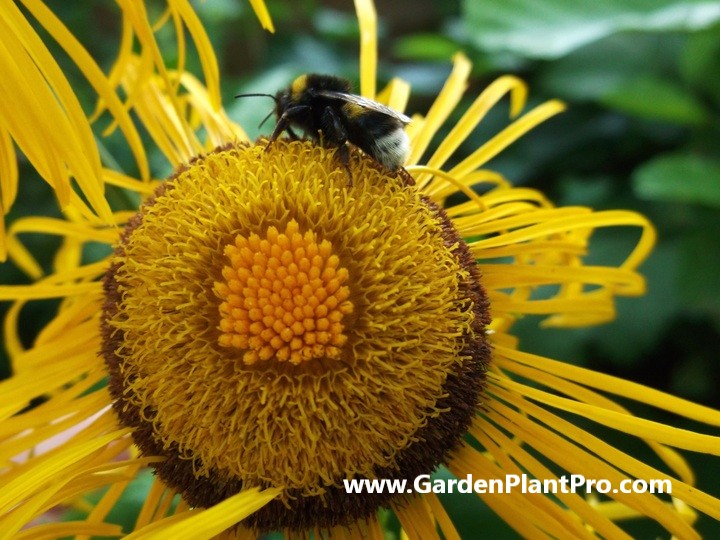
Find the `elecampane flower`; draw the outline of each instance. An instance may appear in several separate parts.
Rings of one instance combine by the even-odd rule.
[[[350,478],[415,479],[443,464],[459,478],[503,479],[510,474],[558,482],[560,471],[611,480],[671,479],[674,496],[614,493],[603,499],[563,492],[554,497],[533,493],[479,494],[486,504],[524,537],[628,537],[617,522],[646,515],[678,537],[694,538],[695,509],[720,518],[720,502],[692,487],[694,475],[675,448],[718,454],[718,438],[639,419],[606,396],[621,396],[712,425],[720,424],[719,413],[638,385],[520,351],[511,331],[517,316],[543,314],[547,326],[583,326],[613,319],[615,296],[643,294],[644,281],[636,271],[654,243],[654,230],[644,217],[631,212],[555,207],[538,191],[515,187],[483,164],[564,106],[550,101],[524,113],[526,86],[514,77],[501,77],[479,95],[435,151],[425,158],[431,140],[461,100],[471,68],[460,54],[444,87],[426,115],[415,114],[407,130],[412,146],[405,168],[392,173],[355,149],[350,154],[351,182],[335,151],[306,141],[251,142],[221,111],[213,49],[188,3],[173,0],[160,24],[150,23],[141,3],[120,2],[125,30],[120,55],[109,76],[104,75],[66,29],[41,3],[27,2],[25,7],[71,55],[100,97],[93,119],[110,113],[136,157],[138,179],[101,162],[91,128],[50,55],[13,4],[2,4],[6,97],[38,85],[19,107],[2,109],[3,171],[13,173],[12,140],[57,192],[66,219],[37,217],[14,220],[7,234],[8,255],[37,282],[31,286],[0,286],[0,298],[14,301],[5,322],[5,345],[13,360],[13,377],[1,383],[0,453],[3,458],[0,530],[23,537],[122,534],[107,518],[132,479],[148,466],[158,473],[130,536],[242,537],[279,529],[292,536],[316,533],[357,537],[382,537],[381,508],[391,508],[410,538],[458,537],[438,495],[349,494],[341,481]],[[403,112],[411,89],[397,78],[376,95],[376,17],[370,2],[356,1],[361,30],[360,93]],[[203,59],[205,85],[184,71],[182,40],[177,70],[165,67],[154,34],[165,20],[188,29]],[[583,262],[596,229],[621,226],[639,228],[638,244],[618,267],[589,266]],[[645,440],[666,466],[662,471],[639,461],[571,421],[579,417]],[[25,303],[41,298],[61,298],[58,313],[27,350],[21,345],[16,324]],[[509,94],[512,123],[469,156],[458,155],[459,146],[493,106]],[[62,237],[53,273],[46,275],[17,235],[30,230]],[[142,126],[176,171],[166,182],[152,179],[137,127]],[[54,508],[88,506],[84,495],[106,488],[82,521],[44,523]],[[114,210],[102,194],[108,184],[138,195],[144,200],[138,211]],[[115,248],[111,257],[83,263],[82,247],[99,242]],[[2,184],[5,208],[15,193],[11,182]],[[549,285],[555,293],[538,298],[534,291]],[[42,91],[52,113],[41,114]]]

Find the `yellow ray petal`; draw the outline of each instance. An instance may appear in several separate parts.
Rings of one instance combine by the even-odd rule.
[[[377,15],[372,0],[354,0],[356,12],[359,24],[360,32],[360,94],[370,99],[374,99],[376,91],[377,57]]]
[[[29,371],[15,375],[10,379],[0,382],[0,390],[3,400],[0,404],[0,419],[6,419],[28,406],[33,397],[49,393],[54,390],[82,375],[88,371],[87,355],[67,359],[66,361],[47,366],[39,373]]]
[[[41,427],[36,428],[20,437],[15,437],[0,444],[0,462],[5,463],[25,450],[30,449],[58,434],[68,430],[82,421],[84,417],[80,411],[84,409],[98,411],[108,404],[107,396],[100,392],[94,392],[89,395],[75,400],[70,414],[58,420]]]
[[[423,495],[423,496],[442,532],[445,539],[448,540],[460,540],[460,537],[450,517],[445,510],[439,498],[433,493],[429,493]]]
[[[504,76],[495,80],[484,90],[467,110],[445,138],[427,162],[427,167],[438,168],[442,167],[445,163],[465,140],[486,115],[497,103],[502,97],[509,93],[511,101],[511,107],[510,114],[511,118],[517,116],[525,105],[528,91],[525,83],[516,77]],[[424,185],[427,180],[426,176],[417,179],[419,183]]]
[[[503,465],[504,469],[512,474],[521,474],[526,470],[538,479],[557,479],[556,475],[526,451],[517,443],[493,425],[483,418],[477,417],[470,430],[472,434],[496,460],[502,461],[502,456],[506,455],[513,458],[510,467]],[[599,513],[578,494],[560,492],[554,495],[568,507],[569,511],[564,511],[560,518],[565,527],[576,537],[586,536],[589,532],[583,528],[576,530],[579,524],[577,518],[582,519],[596,531],[609,538],[630,538],[624,532],[605,516]]]
[[[124,135],[134,156],[142,177],[146,179],[149,175],[149,167],[144,147],[139,134],[132,121],[128,112],[113,89],[113,85],[105,76],[101,69],[87,51],[61,21],[39,0],[24,0],[24,5],[59,44],[72,59],[93,87],[112,114]]]
[[[488,401],[488,418],[504,429],[508,429],[525,442],[543,455],[574,474],[582,474],[585,478],[606,479],[614,486],[618,486],[629,477],[619,473],[614,467],[599,459],[554,432],[547,429],[506,406],[498,400]],[[619,490],[608,493],[608,495],[634,509],[641,515],[645,515],[655,520],[672,533],[680,537],[697,538],[697,534],[680,516],[667,512],[666,506],[659,498],[649,493],[624,493]]]
[[[449,171],[452,176],[464,176],[479,167],[498,154],[526,133],[553,116],[565,110],[565,106],[562,102],[551,100],[533,109],[501,131]]]
[[[183,73],[180,80],[184,88],[188,90],[187,102],[192,105],[194,113],[198,115],[203,126],[207,132],[208,142],[205,149],[209,150],[233,140],[241,140],[248,141],[249,137],[242,127],[230,120],[222,109],[213,109],[210,105],[210,101],[207,90],[196,78],[187,73]]]
[[[102,219],[109,218],[110,208],[104,197],[104,187],[100,179],[100,158],[91,128],[72,88],[52,56],[17,8],[8,7],[2,17],[7,21],[0,23],[0,32],[15,35],[21,50],[14,51],[18,56],[19,66],[24,66],[22,76],[34,85],[33,92],[39,100],[34,102],[32,106],[39,107],[34,119],[40,122],[36,127],[44,126],[53,131],[50,136],[54,144],[54,151],[61,153],[62,158],[90,203]],[[27,66],[37,66],[38,70],[27,69]],[[60,197],[61,202],[66,205],[68,201]],[[55,102],[60,110],[52,106]],[[68,190],[64,197],[70,195]],[[57,110],[58,114],[52,114]]]
[[[21,299],[26,300],[33,299],[54,298],[95,293],[100,290],[101,284],[95,282],[93,283],[85,283],[67,284],[47,286],[41,285],[32,285],[24,286],[20,285],[14,286],[0,286],[0,300],[10,300]]]
[[[420,130],[411,139],[411,151],[405,163],[412,165],[417,164],[430,143],[434,135],[458,104],[467,86],[467,79],[470,73],[471,63],[463,54],[457,53],[453,59],[453,69],[430,109]],[[417,183],[420,189],[424,188],[424,183]]]
[[[192,510],[157,521],[127,536],[125,540],[148,540],[172,538],[176,540],[196,540],[209,539],[236,524],[272,500],[280,493],[280,489],[272,488],[260,492],[256,487],[239,493],[208,509],[202,509]]]
[[[79,535],[85,535],[95,537],[122,537],[122,526],[108,523],[90,523],[86,521],[69,521],[60,523],[47,523],[33,526],[18,533],[14,538],[17,540],[53,540],[57,538],[68,537]]]
[[[261,23],[262,28],[274,33],[275,29],[273,23],[266,6],[264,0],[249,0],[252,7],[258,19]]]
[[[642,228],[641,237],[634,249],[619,267],[626,268],[636,268],[649,254],[654,244],[656,236],[654,228],[644,216],[633,212],[615,210],[590,213],[588,209],[567,207],[561,209],[539,210],[531,215],[514,217],[471,229],[473,234],[484,234],[503,231],[511,227],[523,227],[515,230],[469,243],[470,248],[473,253],[488,247],[495,247],[517,242],[522,242],[578,230],[590,230],[601,227],[624,226],[638,226]]]
[[[395,77],[389,83],[376,97],[377,101],[385,104],[394,110],[405,113],[410,94],[410,86],[407,82]]]
[[[480,264],[480,268],[483,274],[483,285],[487,288],[509,288],[515,286],[531,285],[535,286],[576,282],[587,284],[603,285],[612,289],[620,294],[640,294],[644,289],[645,282],[642,276],[635,272],[621,268],[586,266],[573,267],[513,264],[511,275],[508,271],[508,264]]]
[[[573,413],[601,424],[641,438],[652,440],[678,448],[716,455],[720,455],[720,437],[696,433],[691,431],[666,425],[658,422],[638,418],[599,407],[580,403],[543,392],[506,379],[496,379],[491,375],[497,384],[508,389],[522,394],[532,399],[561,410]]]
[[[168,488],[159,478],[155,477],[149,491],[146,495],[141,509],[138,515],[134,526],[134,530],[138,530],[153,522],[155,516],[159,516],[158,519],[164,517],[156,512],[161,501]]]
[[[4,449],[6,444],[13,444],[8,439],[27,430],[33,430],[46,424],[50,424],[54,421],[67,415],[75,414],[83,408],[83,404],[74,402],[77,397],[87,391],[94,385],[101,381],[107,374],[98,369],[90,373],[82,380],[49,397],[46,401],[33,409],[31,414],[20,414],[4,420],[0,426],[0,449]],[[14,455],[10,452],[6,452],[8,459]],[[59,433],[61,429],[53,430]],[[29,449],[32,445],[25,448]]]
[[[668,480],[672,482],[673,496],[717,519],[720,514],[720,510],[717,499],[700,491],[691,485],[677,480],[662,472],[655,469],[615,448],[580,428],[535,404],[521,398],[513,393],[498,389],[493,389],[497,396],[531,416],[550,428],[570,438],[573,442],[586,448],[594,455],[598,456],[615,467],[624,471],[637,478]],[[535,429],[546,429],[538,424]]]
[[[9,132],[0,125],[0,211],[3,218],[14,202],[17,194],[18,169],[14,146]]]
[[[4,512],[10,509],[38,490],[62,477],[62,471],[66,468],[70,468],[111,442],[130,432],[127,428],[89,440],[73,443],[68,443],[32,461],[29,467],[18,466],[18,470],[22,473],[16,475],[6,483],[0,495],[0,509]]]
[[[535,505],[542,495],[530,496],[516,491],[506,492],[500,496],[494,493],[479,493],[478,495],[495,513],[524,538],[539,538],[546,539],[551,531],[556,531],[556,537],[565,536],[560,526],[550,514]],[[500,467],[490,461],[481,453],[467,445],[463,445],[455,454],[448,467],[457,478],[464,478],[467,474],[490,481],[497,479],[504,482],[505,474]]]
[[[392,502],[392,507],[398,518],[404,531],[411,540],[439,539],[432,514],[429,508],[424,502],[422,497],[417,496],[406,498],[400,501]]]
[[[502,357],[497,363],[505,370],[545,386],[579,401],[600,406],[610,410],[614,410],[621,413],[630,414],[627,410],[606,397],[584,387],[527,365],[517,363]],[[669,448],[647,440],[649,445],[665,463],[675,471],[683,481],[690,484],[694,483],[694,474],[684,459],[676,452]],[[648,476],[647,470],[642,476]],[[635,477],[642,475],[634,473]]]
[[[715,410],[633,382],[544,357],[503,347],[497,347],[497,353],[520,363],[529,365],[547,372],[556,374],[564,378],[614,395],[618,395],[636,401],[688,418],[711,425],[720,426],[720,411]]]
[[[219,70],[215,53],[206,31],[193,8],[187,0],[169,0],[169,7],[180,16],[188,31],[192,37],[197,49],[204,75],[206,91],[211,107],[215,110],[219,110],[221,106],[220,90],[219,83]],[[179,65],[178,72],[184,72],[183,68]],[[182,32],[178,32],[178,36],[182,35]]]

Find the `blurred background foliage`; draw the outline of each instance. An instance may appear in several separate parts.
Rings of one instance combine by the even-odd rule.
[[[378,0],[380,36],[379,84],[397,75],[410,83],[413,90],[407,113],[425,113],[450,71],[450,57],[461,50],[475,63],[466,105],[496,76],[513,73],[529,82],[531,105],[556,97],[568,102],[568,112],[545,123],[488,164],[517,184],[543,190],[558,205],[581,205],[601,209],[629,208],[644,213],[655,223],[659,236],[658,248],[642,268],[648,282],[648,294],[641,298],[619,299],[614,323],[587,329],[542,329],[540,318],[526,317],[515,327],[523,349],[627,378],[710,406],[719,406],[720,272],[720,2],[694,0]],[[225,109],[254,136],[262,132],[256,128],[273,104],[263,98],[232,99],[239,92],[275,92],[303,72],[333,73],[358,82],[358,29],[351,0],[267,0],[277,30],[274,35],[261,30],[247,3],[240,0],[193,1],[218,53]],[[48,3],[107,71],[112,65],[120,34],[117,5],[109,0],[78,3],[55,0]],[[481,533],[513,536],[507,527],[472,496],[454,495],[446,498],[460,532],[468,539]],[[52,192],[22,163],[20,194],[8,220],[25,215],[60,215]],[[589,263],[617,263],[638,235],[634,230],[612,229],[598,232],[593,239]],[[22,311],[23,339],[28,346],[56,308],[54,302],[33,302]],[[463,146],[466,154],[508,123],[506,102],[495,110]],[[720,496],[718,460],[690,454],[701,488]],[[135,174],[128,150],[112,137],[101,141],[106,161]],[[26,235],[22,238],[48,269],[59,244],[55,238]],[[89,113],[93,109],[92,97],[75,68],[62,60]],[[29,281],[10,263],[0,266],[2,284]],[[637,537],[666,536],[654,525],[643,522],[628,525]],[[677,417],[635,407],[637,412],[662,422],[695,427]],[[124,193],[108,193],[116,208],[133,206]],[[155,174],[161,177],[170,172],[161,155],[155,155]],[[717,524],[704,517],[699,528],[709,536],[718,532]],[[106,248],[89,246],[84,256],[93,260],[106,254]],[[172,35],[168,32],[166,54],[170,66],[175,62]],[[163,4],[148,1],[149,9],[161,15]],[[3,357],[0,369],[6,377],[10,369]],[[654,458],[643,449],[636,449],[652,464]],[[190,57],[190,67],[198,75],[197,60]],[[617,444],[625,444],[617,434],[607,434]]]

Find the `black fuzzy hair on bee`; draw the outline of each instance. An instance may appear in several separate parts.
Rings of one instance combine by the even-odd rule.
[[[337,147],[339,159],[350,173],[348,143],[358,147],[388,169],[394,171],[403,165],[409,151],[409,141],[404,129],[410,118],[377,102],[351,93],[350,82],[340,77],[316,74],[305,74],[296,78],[289,87],[278,91],[275,95],[259,93],[241,94],[235,97],[263,96],[272,98],[275,102],[275,108],[261,124],[274,112],[277,118],[277,123],[269,139],[271,143],[285,131],[294,139],[298,138],[293,128],[301,129],[306,136],[323,144]]]

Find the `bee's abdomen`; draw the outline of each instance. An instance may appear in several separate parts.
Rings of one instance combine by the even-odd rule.
[[[409,140],[407,135],[402,127],[398,127],[383,135],[374,139],[373,144],[374,149],[370,152],[374,158],[390,170],[395,170],[399,168],[404,164],[409,152]]]

